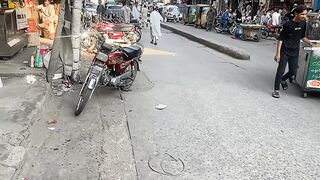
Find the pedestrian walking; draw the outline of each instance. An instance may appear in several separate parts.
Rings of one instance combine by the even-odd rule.
[[[147,17],[148,13],[148,9],[146,5],[144,5],[142,9],[142,24],[144,28],[144,26],[148,27]]]
[[[102,1],[100,0],[98,2],[99,5],[97,7],[96,12],[97,10],[97,14],[99,17],[103,17],[105,13],[105,8],[102,4]]]
[[[138,21],[139,21],[140,17],[140,12],[138,11],[137,4],[134,4],[132,8],[132,10],[133,20]]]
[[[306,38],[305,34],[306,30],[306,20],[307,10],[306,6],[300,5],[294,9],[295,15],[293,19],[287,22],[283,25],[283,29],[278,39],[276,53],[274,59],[278,64],[277,72],[276,74],[274,86],[274,91],[272,95],[275,99],[280,97],[279,89],[280,91],[280,84],[284,90],[288,90],[287,78],[291,82],[294,80],[298,66],[298,60],[300,45],[301,38],[307,44],[311,45],[310,40]],[[288,63],[289,65],[289,71],[284,75],[285,70]]]
[[[215,8],[213,7],[211,7],[208,12],[207,15],[207,24],[206,31],[211,31],[214,23],[215,18],[217,14],[217,12]]]
[[[121,3],[123,4],[122,11],[123,11],[123,15],[124,23],[129,24],[130,22],[131,17],[132,13],[131,9],[127,6],[126,2]]]
[[[281,23],[279,22],[280,20],[280,12],[279,14],[278,9],[275,9],[272,15],[272,24],[273,26],[277,26]]]
[[[153,8],[153,10],[151,14],[150,15],[150,27],[151,41],[152,44],[157,45],[157,42],[162,35],[161,30],[160,23],[163,22],[163,18],[157,10],[157,8]]]

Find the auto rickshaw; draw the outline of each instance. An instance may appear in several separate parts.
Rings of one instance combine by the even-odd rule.
[[[187,8],[183,16],[183,22],[185,25],[190,24],[194,24],[196,19],[196,5],[187,5]]]
[[[194,27],[199,27],[204,28],[206,27],[207,19],[207,12],[209,11],[210,7],[211,6],[203,4],[200,4],[196,5],[196,21],[195,19]]]

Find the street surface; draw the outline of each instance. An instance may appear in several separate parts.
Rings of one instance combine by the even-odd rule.
[[[156,47],[149,43],[149,31],[144,31],[143,43],[145,51],[137,78],[130,92],[124,92],[125,101],[121,101],[117,90],[99,87],[81,115],[77,117],[72,115],[80,86],[75,87],[74,92],[66,93],[61,97],[51,96],[45,104],[45,109],[30,129],[31,134],[24,144],[28,153],[25,164],[19,174],[18,178],[41,179],[137,179],[141,180],[162,179],[273,179],[282,180],[311,179],[320,179],[320,140],[319,95],[311,95],[307,99],[301,98],[301,91],[297,86],[290,84],[287,92],[281,92],[281,99],[271,98],[276,67],[273,60],[275,40],[263,41],[259,43],[233,40],[228,35],[217,35],[222,39],[251,52],[251,61],[237,60],[176,35],[163,29],[163,36]],[[155,109],[158,104],[168,105],[164,110]],[[56,124],[46,124],[51,119],[57,119]]]

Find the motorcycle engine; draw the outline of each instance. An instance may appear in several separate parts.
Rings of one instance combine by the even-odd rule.
[[[110,74],[110,70],[108,69],[107,68],[101,76],[100,81],[100,83],[105,86],[106,86],[110,83],[111,79],[110,75],[108,74]]]

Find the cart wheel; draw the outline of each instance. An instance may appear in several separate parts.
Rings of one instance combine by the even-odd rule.
[[[308,93],[306,92],[303,93],[303,98],[307,98],[308,97]]]

